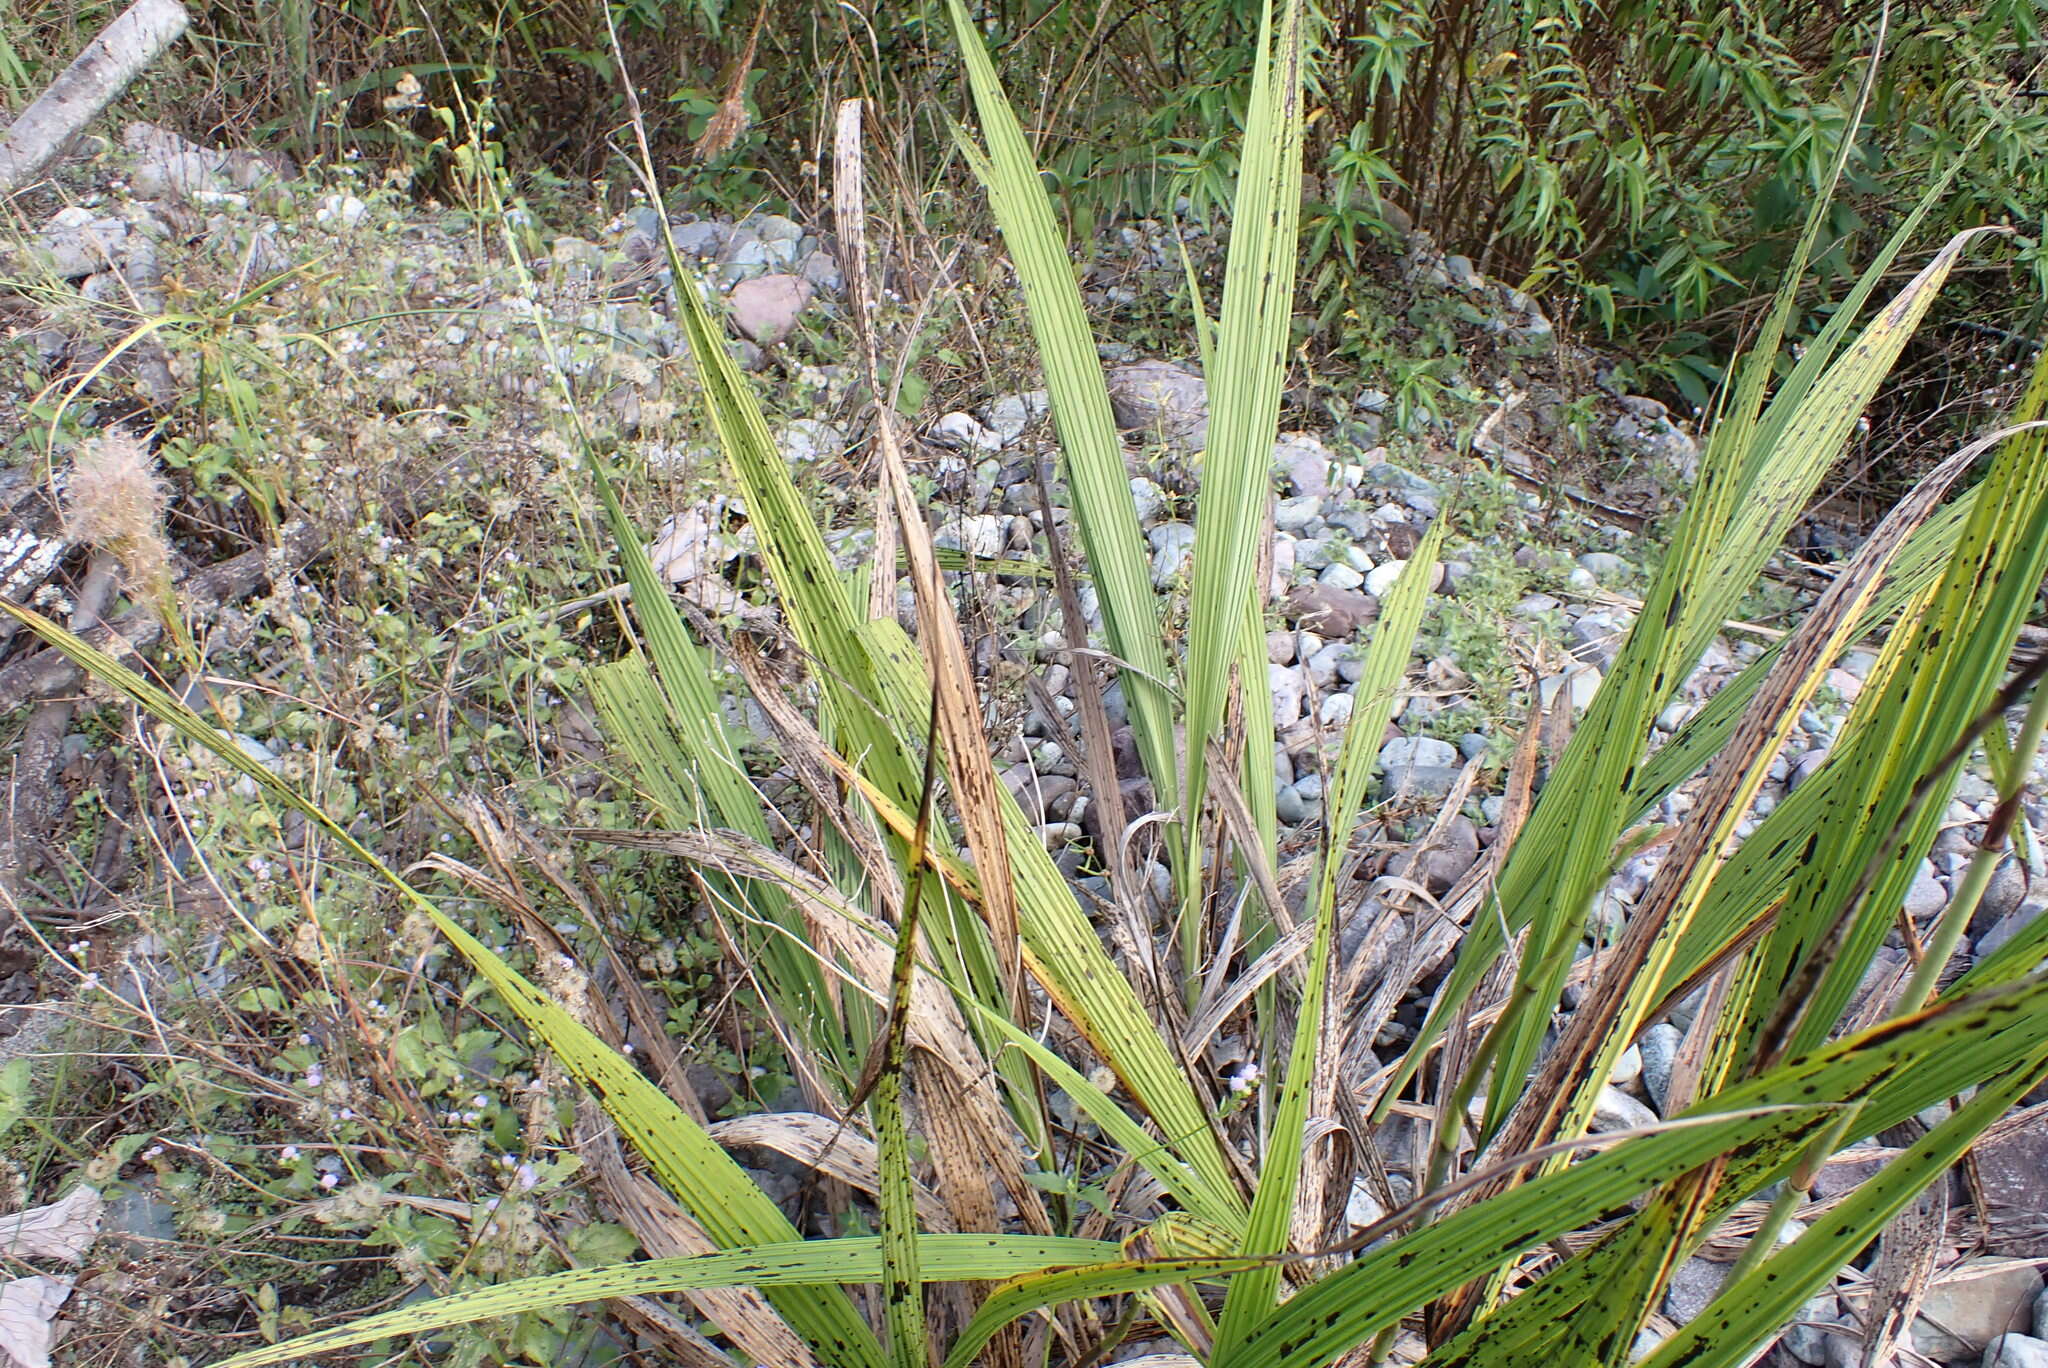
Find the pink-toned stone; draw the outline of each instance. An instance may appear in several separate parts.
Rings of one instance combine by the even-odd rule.
[[[774,345],[788,335],[811,298],[813,286],[801,277],[787,274],[771,274],[740,282],[731,290],[729,298],[735,326],[747,339],[762,345]]]

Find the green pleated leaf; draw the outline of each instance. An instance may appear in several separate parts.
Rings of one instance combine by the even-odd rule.
[[[1747,417],[1761,400],[1763,357],[1753,357],[1735,401],[1706,445],[1700,481],[1616,662],[1547,784],[1500,877],[1501,918],[1475,920],[1446,985],[1404,1061],[1390,1098],[1425,1056],[1437,1032],[1474,988],[1505,945],[1502,933],[1534,924],[1521,969],[1520,1008],[1501,1021],[1496,1068],[1505,1076],[1523,1076],[1540,1046],[1590,898],[1604,880],[1622,831],[1637,811],[1632,792],[1651,725],[1803,508],[1950,271],[1969,235],[1955,239],[1847,345],[1843,344],[1854,318],[1846,311],[1873,291],[1906,237],[1902,228],[1760,416]],[[1489,1132],[1502,1118],[1512,1090],[1496,1088],[1490,1096]]]
[[[725,765],[727,752],[691,740],[668,693],[662,690],[638,651],[588,672],[592,700],[608,739],[629,759],[636,779],[670,828],[724,827],[765,843],[769,839],[759,795],[747,784],[747,802],[731,808],[698,778]],[[831,1000],[818,961],[807,945],[803,920],[777,887],[765,882],[731,880],[715,869],[698,871],[713,893],[711,901],[737,944],[743,947],[779,1020],[795,1030],[818,1057],[836,1068],[840,1087],[850,1087],[861,1061],[844,1021],[820,1008]]]
[[[2011,985],[1865,1032],[1696,1104],[1686,1116],[1706,1116],[1736,1105],[1757,1105],[1772,1099],[1837,1100],[1857,1105],[1857,1128],[1880,1133],[1960,1090],[2034,1064],[2048,1041],[2048,983],[2038,980]],[[1637,1278],[1644,1255],[1627,1225],[1443,1345],[1428,1360],[1429,1368],[1507,1368],[1559,1356],[1565,1337],[1589,1302],[1606,1311],[1615,1289]],[[1798,1155],[1796,1147],[1729,1151],[1719,1187],[1702,1223],[1709,1228],[1741,1202],[1781,1176]],[[1865,1227],[1863,1241],[1876,1237],[1878,1226]]]
[[[1124,457],[1072,264],[1022,130],[1007,103],[976,24],[958,0],[948,2],[987,151],[962,135],[957,141],[985,188],[1018,274],[1047,386],[1083,552],[1094,581],[1111,652],[1127,665],[1121,676],[1133,729],[1157,793],[1180,791],[1173,711],[1165,682],[1173,678]],[[1042,984],[1159,1125],[1168,1142],[1218,1199],[1236,1189],[1204,1108],[1136,996],[1107,955],[1056,866],[1030,831],[1020,809],[1005,799],[1027,956],[1041,970]]]
[[[1315,939],[1309,957],[1295,1035],[1242,1250],[1251,1256],[1284,1252],[1299,1192],[1303,1139],[1319,1061],[1331,1047],[1326,1040],[1325,1001],[1336,922],[1336,880],[1408,662],[1435,572],[1445,524],[1441,519],[1428,531],[1390,592],[1356,686],[1354,710],[1347,724],[1325,814],[1324,847],[1314,888]],[[1219,1350],[1229,1350],[1273,1308],[1280,1269],[1275,1264],[1251,1268],[1232,1281],[1218,1329]]]
[[[1300,203],[1304,42],[1300,1],[1267,3],[1262,19],[1228,249],[1223,297],[1214,346],[1215,370],[1207,376],[1211,414],[1197,505],[1184,720],[1188,736],[1220,736],[1231,688],[1241,690],[1243,713],[1271,715],[1271,704],[1263,637],[1248,631],[1244,604],[1264,601],[1263,586],[1254,584],[1292,321]],[[1198,819],[1206,793],[1206,748],[1192,745],[1186,753],[1182,804],[1188,869],[1199,868],[1202,831]],[[1265,756],[1248,756],[1243,768],[1271,770]],[[1183,914],[1187,926],[1199,925],[1192,902]],[[1187,898],[1198,897],[1198,880],[1184,885]],[[1190,973],[1198,961],[1183,950]]]
[[[964,136],[957,139],[985,189],[1025,295],[1027,317],[1043,372],[1086,564],[1093,576],[1110,651],[1126,665],[1121,677],[1135,737],[1157,793],[1180,791],[1170,696],[1164,684],[1175,676],[1166,655],[1144,542],[1118,432],[1067,244],[1059,230],[1027,139],[1007,101],[976,22],[958,0],[947,0],[955,37],[961,49],[986,151]]]
[[[1832,1127],[1837,1103],[1861,1105],[1864,1123],[1878,1130],[1913,1113],[1898,1110],[1918,1092],[1965,1089],[2034,1058],[2048,1041],[2048,980],[2031,980],[1937,1007],[1794,1059],[1757,1079],[1726,1089],[1678,1119],[1708,1127],[1712,1137],[1705,1145],[1689,1126],[1623,1141],[1607,1152],[1513,1188],[1375,1250],[1295,1296],[1253,1331],[1241,1350],[1213,1368],[1272,1368],[1324,1361],[1363,1341],[1419,1305],[1566,1230],[1626,1212],[1628,1198],[1721,1156],[1740,1155],[1750,1189],[1723,1191],[1724,1208],[1781,1172]],[[1563,1333],[1556,1304],[1530,1301],[1542,1283],[1438,1351],[1430,1368],[1502,1368],[1542,1361],[1529,1353],[1530,1338],[1491,1340],[1505,1330],[1538,1322],[1542,1334]],[[1576,1284],[1585,1295],[1598,1295],[1608,1283]],[[1723,1127],[1753,1127],[1739,1136]]]
[[[1285,1368],[1324,1363],[1367,1340],[1414,1309],[1516,1254],[1624,1206],[1630,1198],[1727,1150],[1741,1146],[1793,1147],[1825,1130],[1831,1108],[1797,1107],[1732,1116],[1699,1126],[1682,1126],[1622,1144],[1559,1173],[1542,1177],[1373,1250],[1301,1291],[1259,1323],[1231,1353],[1214,1358],[1212,1368]]]
[[[1734,1368],[1751,1361],[1756,1351],[1782,1330],[1805,1302],[1815,1295],[1922,1191],[1954,1167],[1977,1138],[2035,1085],[2048,1058],[2037,1056],[2031,1063],[1980,1091],[1947,1119],[1855,1189],[1843,1202],[1811,1223],[1805,1232],[1738,1282],[1725,1288],[1703,1312],[1642,1362],[1645,1368]]]
[[[945,1361],[945,1368],[970,1368],[976,1356],[1001,1327],[1035,1311],[1078,1300],[1124,1295],[1204,1278],[1216,1278],[1271,1266],[1271,1259],[1223,1256],[1119,1261],[1028,1275],[1009,1281],[993,1291],[956,1342]]]
[[[494,1318],[614,1298],[728,1287],[790,1288],[878,1282],[882,1271],[881,1240],[865,1237],[774,1244],[690,1257],[661,1259],[536,1277],[444,1297],[357,1320],[345,1326],[244,1353],[220,1362],[214,1368],[253,1368],[372,1343],[399,1335],[415,1335]],[[919,1236],[921,1265],[927,1282],[1001,1280],[1052,1266],[1096,1262],[1120,1252],[1113,1242],[1033,1236],[939,1234]]]
[[[1760,995],[1774,1008],[1794,983],[1812,984],[1787,1046],[1806,1049],[1830,1031],[1886,931],[1942,820],[1956,774],[1935,775],[1938,762],[1998,693],[2011,652],[2048,568],[2048,442],[2038,427],[2008,438],[1995,456],[1941,580],[1910,620],[1890,634],[1870,686],[1859,697],[1836,748],[1843,775],[1826,789],[1827,807],[1817,816],[1833,834],[1833,860],[1807,863],[1796,872],[1767,948]],[[2048,355],[2043,355],[2014,417],[2024,424],[2048,412]],[[1752,1041],[1765,1031],[1772,1012],[1758,1012],[1746,1026]],[[1815,980],[1814,948],[1839,941]],[[1869,883],[1860,909],[1848,906],[1856,888]]]

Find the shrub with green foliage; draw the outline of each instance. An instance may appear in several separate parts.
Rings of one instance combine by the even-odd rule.
[[[1689,400],[1704,407],[1746,312],[1779,281],[1812,204],[1829,203],[1810,269],[1813,297],[1789,327],[1794,337],[1811,334],[1915,204],[1928,179],[1958,157],[1962,168],[1928,226],[1950,232],[1992,223],[2015,229],[1943,313],[2024,333],[2038,325],[2048,272],[2048,124],[2043,68],[2044,0],[1990,0],[1883,8],[1777,0],[1589,5],[1576,0],[1353,0],[1321,11],[1325,58],[1310,75],[1325,116],[1314,125],[1309,165],[1322,173],[1323,202],[1308,212],[1309,265],[1356,256],[1392,199],[1445,247],[1531,292],[1576,301],[1608,332],[1661,340],[1665,375]],[[1177,8],[1141,43],[1166,58],[1126,119],[1146,150],[1105,153],[1088,141],[1058,154],[1058,183],[1128,200],[1096,211],[1167,212],[1171,194],[1186,194],[1198,213],[1225,202],[1258,8],[1251,0],[1206,0]],[[1883,59],[1866,118],[1852,118],[1859,70],[1882,45]],[[1177,174],[1171,183],[1094,171],[1156,160]],[[1341,277],[1312,275],[1319,299]]]

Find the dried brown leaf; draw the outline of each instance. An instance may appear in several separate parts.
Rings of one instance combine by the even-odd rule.
[[[80,1184],[54,1202],[0,1218],[0,1255],[17,1258],[50,1257],[78,1264],[99,1233],[105,1203],[95,1188]]]
[[[835,152],[834,202],[848,301],[870,394],[877,397],[875,413],[884,485],[893,495],[901,539],[917,604],[920,643],[930,665],[940,731],[944,738],[947,782],[980,878],[982,911],[1017,1014],[1023,1011],[1023,961],[1014,886],[1001,808],[1002,792],[990,759],[972,667],[903,458],[892,405],[881,401],[880,354],[868,295],[859,100],[840,104]]]

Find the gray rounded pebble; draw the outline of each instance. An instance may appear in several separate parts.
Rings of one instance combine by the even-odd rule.
[[[1626,577],[1630,569],[1629,563],[1623,557],[1607,552],[1589,552],[1578,556],[1578,564],[1598,580],[1604,583],[1616,582]]]
[[[1934,866],[1930,861],[1923,860],[1905,897],[1905,909],[1918,923],[1924,923],[1942,911],[1948,903],[1949,889],[1940,879]]]
[[[1833,1291],[1824,1291],[1804,1304],[1782,1335],[1780,1343],[1793,1358],[1818,1368],[1827,1362],[1827,1341],[1833,1337],[1828,1329],[1840,1321],[1840,1306]]]
[[[1982,1362],[1982,1368],[2048,1368],[2048,1340],[2015,1333],[2008,1333],[1999,1336],[1988,1344]]]
[[[1308,817],[1308,808],[1292,784],[1278,790],[1275,796],[1275,813],[1278,820],[1289,825],[1298,825]]]
[[[1668,1286],[1664,1302],[1665,1315],[1681,1327],[1696,1318],[1718,1295],[1732,1265],[1694,1257],[1688,1259],[1675,1270]]]
[[[1644,1032],[1638,1044],[1642,1057],[1642,1080],[1645,1093],[1660,1114],[1664,1113],[1676,1054],[1684,1036],[1679,1028],[1667,1022],[1660,1022]]]
[[[1380,764],[1388,770],[1403,766],[1446,767],[1455,765],[1458,753],[1451,744],[1436,738],[1402,736],[1386,742],[1379,754]]]
[[[1972,919],[1973,925],[1987,927],[2020,908],[2027,896],[2027,878],[2024,866],[2017,858],[2007,856],[1998,866],[1987,885]]]

